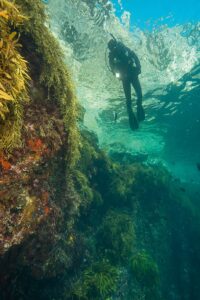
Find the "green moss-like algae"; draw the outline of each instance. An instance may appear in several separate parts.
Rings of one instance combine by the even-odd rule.
[[[143,251],[138,253],[132,258],[131,263],[131,271],[133,276],[139,284],[141,291],[145,296],[145,298],[150,300],[150,299],[154,300],[159,299],[159,271],[158,266],[154,260],[147,253]]]
[[[98,246],[103,254],[106,248],[107,255],[114,264],[119,263],[124,264],[128,262],[134,250],[135,234],[134,226],[133,221],[130,215],[126,212],[111,210],[106,215],[103,220],[98,233]]]
[[[44,10],[44,6],[40,0],[17,0],[16,3],[20,5],[23,13],[29,18],[22,29],[24,33],[24,42],[30,51],[34,51],[38,54],[41,65],[38,70],[38,74],[41,84],[48,89],[48,99],[59,104],[64,120],[67,133],[67,145],[68,149],[67,154],[67,159],[70,164],[74,164],[78,157],[79,140],[79,136],[76,123],[78,111],[76,98],[73,85],[69,71],[68,71],[64,62],[64,56],[58,43],[45,24],[46,18]]]
[[[93,263],[89,268],[85,269],[82,275],[82,278],[75,282],[73,286],[72,293],[72,297],[76,297],[76,299],[108,299],[116,291],[117,287],[117,283],[119,279],[119,269],[113,266],[107,260],[98,261]]]

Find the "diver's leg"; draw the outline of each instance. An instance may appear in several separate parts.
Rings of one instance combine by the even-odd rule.
[[[129,118],[129,123],[132,130],[136,129],[138,128],[138,124],[137,119],[132,109],[131,96],[131,84],[129,80],[123,80],[123,87],[126,99],[127,110]]]
[[[138,76],[133,76],[132,79],[132,84],[135,90],[137,97],[137,116],[139,121],[143,121],[145,118],[145,114],[142,104],[142,90]]]

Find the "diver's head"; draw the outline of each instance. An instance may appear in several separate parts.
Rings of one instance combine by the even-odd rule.
[[[112,51],[117,45],[117,41],[115,39],[111,39],[108,43],[108,47],[110,51],[111,50]]]

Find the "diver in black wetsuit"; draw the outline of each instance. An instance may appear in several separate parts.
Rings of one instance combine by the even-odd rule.
[[[122,43],[115,40],[116,39],[111,39],[108,43],[108,47],[110,51],[109,54],[109,62],[111,70],[116,77],[122,80],[124,92],[126,98],[127,110],[129,118],[129,123],[132,130],[137,129],[139,126],[138,121],[143,121],[145,118],[145,114],[144,110],[142,106],[142,91],[138,76],[141,72],[141,67],[140,62],[136,54]],[[137,119],[132,109],[131,92],[131,83],[135,90],[137,97]]]

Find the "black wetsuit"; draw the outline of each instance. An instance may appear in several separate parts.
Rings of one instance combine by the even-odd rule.
[[[135,52],[131,50],[120,42],[117,42],[115,47],[111,48],[109,54],[109,62],[111,69],[114,74],[119,73],[122,81],[124,91],[126,99],[127,109],[128,112],[130,125],[132,129],[136,129],[138,127],[137,120],[134,115],[132,108],[131,93],[131,83],[137,95],[137,104],[138,120],[141,121],[145,119],[144,112],[142,106],[142,91],[138,76],[141,72],[141,67],[140,62]],[[140,112],[142,108],[142,113]]]

